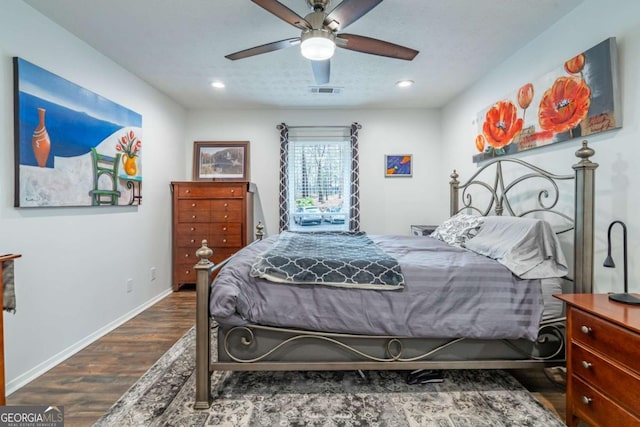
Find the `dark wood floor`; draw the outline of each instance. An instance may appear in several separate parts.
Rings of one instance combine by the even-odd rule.
[[[33,381],[7,397],[7,405],[64,405],[65,419],[65,426],[91,426],[123,394],[182,336],[195,324],[195,293],[192,289],[185,288],[179,292],[173,293],[115,330],[109,333]]]
[[[195,323],[195,291],[184,287],[178,292],[173,293],[115,330],[101,338],[51,370],[7,397],[7,405],[64,405],[65,415],[65,426],[91,426],[141,375]],[[564,420],[565,412],[564,390],[548,380],[543,371],[534,369],[510,371],[540,401]]]

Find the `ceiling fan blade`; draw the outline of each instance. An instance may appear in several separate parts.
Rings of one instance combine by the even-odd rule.
[[[344,0],[330,12],[324,20],[324,24],[334,31],[342,30],[343,29],[363,16],[380,3],[383,1],[381,0]]]
[[[336,45],[342,48],[355,51],[398,59],[408,60],[412,60],[420,51],[377,39],[351,34],[337,34]],[[346,44],[345,42],[341,40],[346,40]]]
[[[276,0],[251,0],[256,4],[279,18],[300,29],[310,29],[311,25],[303,18],[283,4]]]
[[[290,47],[296,45],[300,44],[300,37],[295,37],[297,38],[292,38],[278,41],[254,47],[233,53],[225,56],[225,58],[232,60],[236,60],[270,52]]]
[[[330,77],[330,61],[328,58],[327,60],[317,61],[311,61],[311,65],[316,83],[320,85],[329,83]]]

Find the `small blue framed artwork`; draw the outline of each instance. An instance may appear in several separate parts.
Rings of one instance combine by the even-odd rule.
[[[385,155],[385,177],[412,177],[412,155],[402,154],[400,155]]]
[[[15,207],[97,206],[102,205],[121,206],[141,203],[141,192],[142,175],[140,158],[142,146],[142,119],[141,115],[18,57],[14,57],[15,171]]]

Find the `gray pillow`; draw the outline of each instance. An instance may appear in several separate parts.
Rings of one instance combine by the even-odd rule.
[[[466,242],[465,247],[469,250],[496,260],[507,267],[517,276],[523,279],[536,279],[560,277],[565,277],[568,271],[567,263],[556,235],[546,221],[538,219],[514,217],[490,216],[485,218],[482,225],[474,238]]]

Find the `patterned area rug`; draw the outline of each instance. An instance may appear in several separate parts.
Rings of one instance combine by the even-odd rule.
[[[359,426],[409,426],[468,427],[475,426],[498,427],[530,426],[551,427],[564,425],[509,374],[498,370],[483,370],[441,371],[444,382],[435,384],[407,385],[405,372],[385,371],[368,372],[364,378],[357,372],[214,372],[212,379],[215,400],[210,410],[193,410],[195,383],[195,330],[191,329],[113,405],[107,413],[97,421],[96,426]]]

